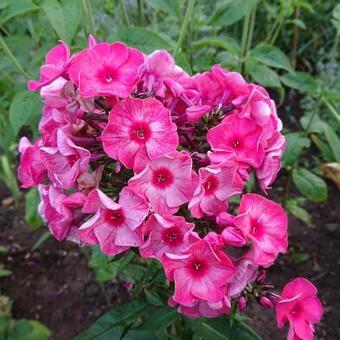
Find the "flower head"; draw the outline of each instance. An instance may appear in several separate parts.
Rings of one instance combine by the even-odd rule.
[[[169,112],[157,99],[126,99],[114,107],[110,113],[109,121],[101,137],[105,152],[111,157],[120,161],[128,168],[132,168],[136,172],[140,172],[151,160],[171,152],[175,151],[178,144],[178,137],[175,124],[171,122]]]
[[[87,98],[98,96],[116,96],[125,98],[129,96],[137,82],[138,69],[142,64],[144,60],[143,54],[137,50],[126,46],[125,44],[118,42],[111,44],[104,42],[93,45],[80,53],[72,59],[69,70],[70,79],[79,87],[79,92],[82,97]]]
[[[276,306],[277,319],[278,327],[281,329],[286,322],[289,322],[289,330],[287,338],[289,340],[313,340],[314,326],[312,325],[319,323],[322,317],[323,311],[322,305],[317,295],[317,289],[311,282],[303,278],[296,278],[285,286],[281,295],[281,299]]]
[[[155,212],[162,215],[170,215],[176,213],[181,205],[188,202],[192,197],[194,191],[197,184],[197,176],[192,170],[192,160],[190,156],[187,152],[174,152],[173,154],[165,156],[152,160],[144,170],[129,180],[129,187],[148,201]]]
[[[118,203],[111,200],[108,196],[98,189],[92,190],[87,197],[86,201],[83,208],[83,213],[95,213],[92,217],[80,226],[79,231],[80,238],[84,241],[90,244],[99,244],[103,252],[108,255],[115,255],[124,251],[132,247],[139,247],[143,242],[141,230],[141,225],[147,215],[149,210],[145,201],[138,196],[128,188],[124,188],[120,194]]]

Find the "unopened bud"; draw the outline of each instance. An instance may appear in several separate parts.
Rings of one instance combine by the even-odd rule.
[[[261,297],[259,302],[261,306],[266,308],[271,309],[275,306],[274,305],[269,298],[268,298],[264,296]]]
[[[239,311],[241,312],[246,308],[247,304],[247,299],[243,296],[242,295],[239,299],[238,303],[238,307],[237,305]]]

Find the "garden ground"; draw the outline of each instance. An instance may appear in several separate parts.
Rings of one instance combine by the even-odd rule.
[[[12,270],[12,275],[1,279],[2,293],[13,299],[13,316],[17,318],[30,318],[40,320],[53,330],[53,339],[68,340],[87,327],[100,315],[114,305],[118,305],[129,298],[129,294],[123,287],[122,282],[100,284],[95,280],[94,273],[88,268],[86,256],[82,250],[70,242],[59,242],[51,238],[35,251],[31,252],[31,247],[43,231],[32,232],[24,221],[23,204],[17,209],[8,202],[6,192],[2,187],[0,215],[0,244],[10,246],[9,251],[2,255],[1,261],[7,269]],[[328,202],[322,205],[308,203],[307,209],[312,214],[312,224],[307,225],[294,218],[289,219],[289,231],[290,239],[289,256],[282,256],[277,264],[270,269],[268,278],[280,288],[286,281],[298,276],[304,276],[310,279],[317,285],[326,312],[317,332],[319,339],[335,340],[340,332],[340,324],[339,320],[340,300],[337,284],[340,272],[340,221],[339,193],[331,187]],[[273,313],[262,309],[253,303],[245,314],[252,317],[251,324],[265,339],[283,339],[285,335],[277,330]],[[284,193],[280,183],[284,183],[284,178],[277,182],[271,193],[271,197],[278,199]]]

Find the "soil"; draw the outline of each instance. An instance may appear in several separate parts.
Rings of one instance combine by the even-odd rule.
[[[12,275],[1,279],[1,293],[10,297],[13,301],[13,317],[18,318],[27,318],[40,320],[53,331],[52,339],[65,340],[71,339],[81,331],[85,329],[100,315],[111,307],[130,299],[121,282],[109,282],[101,285],[95,280],[94,273],[88,268],[86,254],[77,246],[69,242],[59,242],[51,238],[35,251],[31,251],[31,247],[44,230],[34,232],[24,223],[23,204],[16,208],[12,205],[3,204],[0,208],[0,245],[10,246],[7,254],[1,254],[1,261],[7,269],[12,270]],[[280,289],[287,281],[299,276],[307,277],[317,285],[325,310],[325,315],[317,331],[319,339],[336,340],[340,332],[340,296],[338,288],[340,272],[340,225],[339,192],[330,185],[329,200],[324,205],[308,203],[306,207],[312,216],[312,223],[308,225],[290,216],[289,225],[290,246],[288,256],[281,256],[277,264],[269,270],[268,279]],[[248,323],[252,326],[266,339],[285,339],[285,333],[277,330],[274,313],[253,303],[248,308],[245,315],[250,317]],[[280,180],[269,196],[279,201],[284,189],[279,185],[285,180]],[[0,199],[4,204],[8,195],[4,190],[0,190]],[[296,263],[297,254],[302,258],[309,257],[300,263]]]

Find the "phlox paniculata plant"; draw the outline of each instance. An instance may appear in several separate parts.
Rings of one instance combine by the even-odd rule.
[[[24,136],[18,145],[21,156],[18,175],[23,188],[38,187],[41,199],[39,212],[54,237],[60,241],[67,239],[77,243],[81,246],[98,245],[104,254],[114,256],[133,247],[137,248],[141,257],[157,259],[163,267],[167,280],[174,282],[174,293],[169,298],[169,305],[188,317],[213,317],[231,313],[233,303],[243,310],[252,294],[263,307],[276,308],[279,328],[289,322],[288,339],[313,339],[314,325],[321,320],[322,310],[315,286],[304,278],[298,278],[286,285],[281,295],[272,291],[273,287],[265,282],[265,270],[273,264],[279,255],[287,250],[287,216],[280,205],[260,195],[251,193],[241,194],[252,173],[256,175],[260,188],[266,193],[277,176],[286,141],[281,132],[282,124],[277,115],[275,104],[263,87],[249,83],[238,73],[228,71],[215,64],[210,71],[191,76],[175,64],[174,58],[166,51],[157,51],[147,55],[120,42],[110,43],[104,42],[98,43],[90,36],[89,47],[71,56],[68,46],[62,42],[47,53],[45,64],[41,67],[39,80],[27,83],[30,90],[39,91],[44,105],[39,127],[40,136],[33,144]],[[242,195],[237,214],[230,214],[228,200],[235,195]]]

